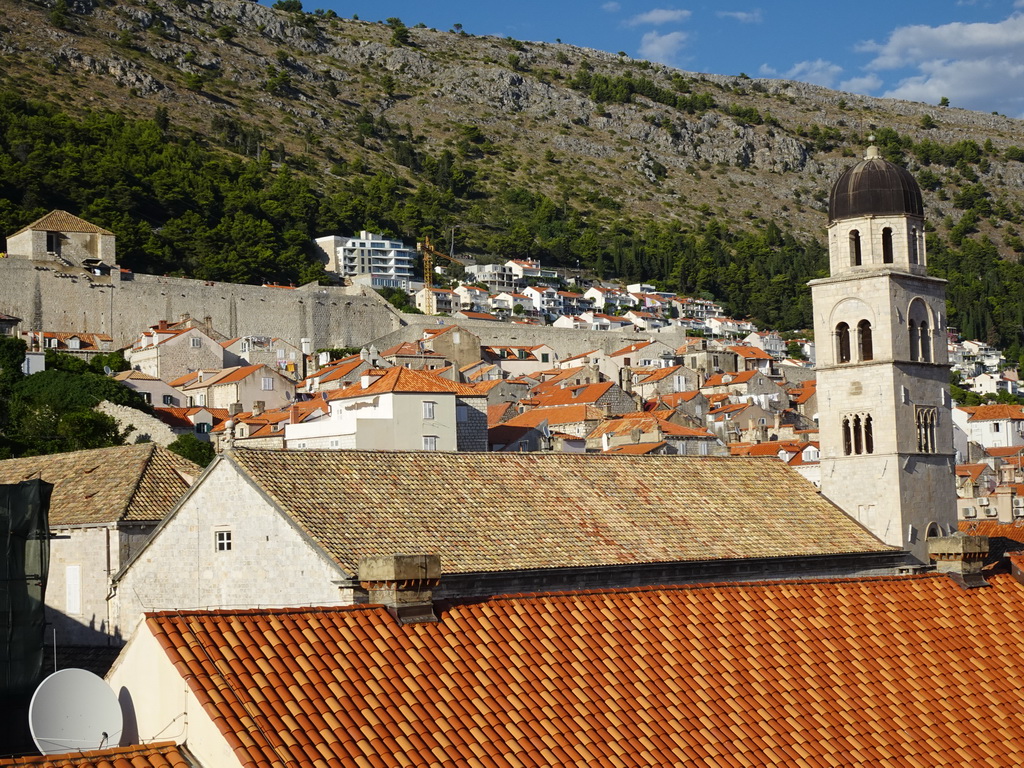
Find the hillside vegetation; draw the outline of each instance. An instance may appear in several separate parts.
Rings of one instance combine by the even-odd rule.
[[[308,244],[314,236],[370,229],[414,241],[429,233],[441,247],[485,258],[532,257],[552,265],[719,298],[734,314],[785,329],[810,326],[810,301],[804,282],[826,270],[824,234],[828,188],[840,171],[861,155],[872,134],[887,157],[911,167],[925,189],[932,273],[950,279],[950,322],[969,336],[1017,346],[1024,315],[1021,268],[1024,165],[1020,122],[999,116],[856,96],[791,82],[689,73],[598,51],[414,27],[411,20],[363,21],[268,8],[243,0],[95,4],[89,0],[37,3],[0,0],[0,225],[8,234],[53,207],[66,208],[117,232],[122,264],[138,270],[234,281],[308,281],[322,277]]]

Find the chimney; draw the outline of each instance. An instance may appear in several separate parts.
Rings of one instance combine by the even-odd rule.
[[[949,536],[943,537],[934,537],[927,540],[929,558],[935,562],[937,571],[946,574],[962,587],[966,589],[989,586],[982,576],[982,568],[989,551],[989,538],[985,536],[971,536],[959,531]]]
[[[228,409],[229,416],[233,417],[239,414],[242,410],[242,406],[240,402],[237,402],[229,404]]]
[[[258,416],[262,414],[265,408],[265,401],[259,400],[253,401],[252,410],[252,416]]]
[[[397,555],[374,555],[361,557],[358,566],[358,578],[362,587],[367,590],[369,603],[384,605],[400,625],[438,621],[433,604],[433,591],[440,585],[441,567],[440,555],[435,554]]]
[[[167,321],[163,319],[159,321],[158,326],[158,330],[166,330],[167,328]]]

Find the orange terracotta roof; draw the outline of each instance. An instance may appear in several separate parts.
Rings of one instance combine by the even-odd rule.
[[[644,342],[638,342],[610,353],[609,357],[616,357],[621,356],[639,351],[653,344],[653,341],[646,341]],[[622,321],[622,318],[611,318],[618,320]]]
[[[966,464],[962,465],[956,465],[955,472],[958,477],[968,478],[975,483],[978,479],[989,467],[985,464]]]
[[[36,768],[192,768],[195,764],[192,758],[186,758],[185,749],[171,742],[161,742],[140,746],[131,746],[59,755],[35,756],[0,759],[0,766],[32,766]]]
[[[349,375],[359,367],[364,362],[359,356],[354,359],[347,359],[343,361],[339,361],[331,366],[329,370],[325,368],[313,376],[318,379],[321,384],[342,379]]]
[[[765,351],[756,347],[739,345],[737,346],[730,346],[726,348],[745,359],[773,360],[772,356]]]
[[[201,467],[154,443],[145,443],[0,461],[0,483],[13,484],[25,480],[39,478],[54,485],[50,506],[49,520],[51,527],[136,521],[152,521],[164,518],[202,471]]]
[[[459,310],[459,315],[467,319],[483,320],[490,321],[499,321],[500,319],[496,315],[489,313],[465,310]]]
[[[564,766],[871,766],[1020,765],[1024,760],[1024,717],[1018,684],[1024,669],[1024,588],[1009,575],[990,576],[991,587],[965,590],[943,575],[787,581],[499,597],[444,605],[440,622],[399,626],[382,606],[146,614],[146,627],[243,765],[309,765],[313,754],[326,765]]]
[[[587,436],[592,439],[607,434],[611,435],[626,434],[637,428],[644,433],[653,432],[658,429],[665,435],[674,437],[707,438],[714,438],[713,434],[702,428],[693,428],[681,426],[648,413],[639,412],[635,414],[628,414],[629,418],[606,419],[600,424]]]
[[[782,440],[780,441],[768,441],[760,443],[734,443],[729,445],[730,454],[734,456],[749,456],[753,457],[766,456],[777,456],[780,450],[784,450],[788,452],[801,452],[809,446],[808,442]]]
[[[510,418],[517,414],[513,403],[508,402],[487,406],[487,419],[488,427],[492,428],[502,423],[505,419]]]
[[[970,535],[989,537],[990,552],[986,562],[992,563],[1000,560],[1008,553],[1024,550],[1024,521],[1016,520],[1011,523],[1001,523],[996,520],[962,520],[957,524],[960,531]]]
[[[674,376],[683,366],[675,365],[657,369],[636,383],[639,385],[656,383]]]
[[[154,415],[173,429],[193,429],[195,425],[193,417],[202,412],[210,414],[212,423],[215,427],[231,416],[227,409],[196,406],[194,407],[154,407]]]
[[[522,426],[535,427],[546,421],[550,426],[580,423],[587,421],[599,421],[603,419],[604,413],[603,409],[587,404],[578,404],[537,408],[533,408],[508,420],[506,424],[513,426]]]
[[[1024,406],[1018,405],[997,405],[985,405],[973,407],[973,411],[969,419],[970,422],[997,420],[1024,420]]]
[[[1002,458],[1021,455],[1024,450],[1024,445],[1018,445],[1020,446],[998,447],[985,448],[985,452],[990,456]]]
[[[237,366],[221,370],[213,376],[209,378],[204,378],[203,382],[195,382],[188,388],[214,386],[239,382],[249,377],[266,368],[267,366],[260,364],[245,366]]]
[[[350,574],[363,553],[440,551],[446,573],[633,563],[893,551],[829,502],[797,474],[777,460],[698,457],[616,457],[555,453],[500,455],[487,453],[239,450],[226,452],[217,461],[231,461],[343,569]],[[450,483],[435,483],[438,477],[458,478]],[[511,420],[509,426],[535,426]]]
[[[614,382],[606,382],[608,381],[574,386],[559,387],[536,397],[537,407],[554,407],[568,405],[595,404],[615,386]]]
[[[479,396],[483,394],[472,385],[455,382],[430,372],[410,369],[398,366],[372,372],[378,377],[365,389],[360,382],[332,393],[329,399],[333,400],[389,393],[448,393],[459,396]]]
[[[748,383],[756,376],[764,376],[762,372],[754,370],[744,371],[726,373],[722,373],[711,376],[705,381],[702,388],[707,388],[719,386],[727,386]]]

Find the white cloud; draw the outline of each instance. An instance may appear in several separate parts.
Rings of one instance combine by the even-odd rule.
[[[610,13],[614,13],[619,11],[621,7],[618,2],[606,2],[600,7],[605,11]]]
[[[655,31],[651,31],[643,35],[639,50],[641,57],[645,59],[667,65],[671,65],[679,52],[685,45],[688,36],[686,32],[678,31],[662,34]]]
[[[739,11],[720,11],[716,15],[723,18],[731,18],[742,23],[761,23],[763,19],[761,10],[757,9],[749,12]]]
[[[789,70],[782,72],[766,64],[762,64],[758,73],[765,77],[778,78],[810,83],[831,88],[843,70],[840,66],[821,59],[812,61],[804,61],[794,64]]]
[[[875,55],[866,67],[869,71],[906,70],[911,71],[882,95],[894,98],[935,103],[947,96],[954,106],[1019,115],[1024,108],[1024,41],[1024,15],[1017,14],[997,23],[954,23],[933,27],[917,25],[894,29],[884,43],[866,42],[857,49]]]
[[[638,26],[642,25],[651,26],[655,26],[670,23],[676,23],[684,21],[690,17],[691,12],[687,10],[667,9],[653,9],[644,13],[632,17],[625,23],[629,26]]]
[[[870,95],[883,85],[883,81],[876,74],[870,74],[865,76],[850,78],[839,83],[839,90],[855,93]]]

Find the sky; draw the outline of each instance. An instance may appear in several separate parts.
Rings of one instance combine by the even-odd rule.
[[[618,0],[519,0],[515,2],[434,0],[428,3],[398,0],[304,0],[304,10],[329,9],[344,17],[375,21],[398,16],[409,28],[420,22],[436,29],[450,29],[457,23],[470,34],[508,36],[525,41],[561,42],[644,59],[695,72],[791,79],[862,94],[937,104],[945,96],[952,106],[1024,118],[1024,0],[857,0],[853,2],[780,0],[755,2],[649,3]]]

